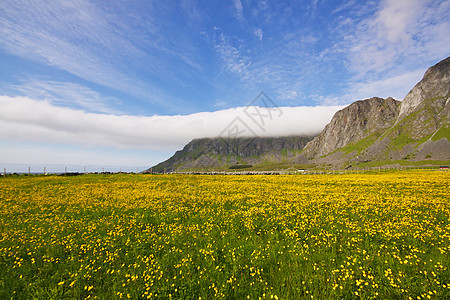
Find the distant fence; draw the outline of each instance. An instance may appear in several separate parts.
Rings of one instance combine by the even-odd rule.
[[[16,169],[18,168],[10,168],[12,169],[3,168],[0,175],[66,175],[68,176],[90,174],[117,174],[124,173],[131,174],[138,173],[145,168],[127,168],[123,170],[119,167],[115,168],[101,168],[101,172],[98,167],[94,169],[96,170],[85,168],[73,168],[65,167],[64,169],[60,168],[34,167]]]
[[[405,171],[412,170],[419,170],[450,171],[449,166],[429,166],[425,167],[405,166],[398,166],[394,167],[390,166],[384,167],[369,167],[357,169],[292,169],[284,170],[262,171],[239,171],[235,170],[231,171],[227,170],[221,171],[186,171],[174,172],[152,173],[146,173],[149,174],[180,174],[203,175],[303,175],[326,174],[334,175],[347,174],[361,174],[371,172]],[[83,171],[70,171],[67,167],[62,171],[47,172],[47,168],[43,167],[41,172],[36,172],[36,168],[32,170],[30,166],[26,172],[10,172],[5,168],[3,169],[3,173],[0,173],[1,176],[10,175],[51,175],[70,176],[90,174],[140,174],[139,170],[131,171],[123,171],[120,169],[117,171],[107,171],[103,168],[101,172],[95,171],[87,171],[85,167]]]

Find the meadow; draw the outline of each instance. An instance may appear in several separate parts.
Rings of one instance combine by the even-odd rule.
[[[73,177],[53,176],[9,176],[0,178],[0,299],[450,299],[450,201],[449,196],[450,172],[434,171],[399,171],[367,174],[250,176],[200,175],[86,175]]]

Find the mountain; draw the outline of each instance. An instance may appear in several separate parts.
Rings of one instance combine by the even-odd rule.
[[[227,139],[221,138],[207,138],[195,139],[188,143],[182,150],[178,151],[169,159],[143,172],[145,173],[154,172],[155,173],[196,170],[211,169],[222,170],[232,168],[236,169],[253,166],[255,167],[275,163],[280,163],[285,162],[302,164],[306,162],[306,158],[297,156],[307,143],[313,139],[313,137],[307,136],[293,136],[289,137],[256,137]]]
[[[315,164],[345,167],[345,166],[376,161],[387,163],[400,160],[417,161],[443,161],[450,160],[450,132],[449,128],[450,110],[450,57],[427,69],[423,78],[406,96],[403,101],[399,102],[391,98],[384,99],[374,98],[356,102],[336,113],[332,120],[320,134],[305,147],[303,154]]]
[[[389,97],[385,99],[376,97],[357,101],[335,113],[331,121],[317,137],[293,137],[216,139],[195,139],[167,160],[145,171],[162,172],[207,169],[223,170],[229,168],[241,168],[253,166],[253,168],[273,168],[295,166],[309,164],[317,167],[356,168],[367,165],[412,164],[423,164],[450,163],[450,56],[427,70],[422,80],[413,87],[403,100],[399,101]]]

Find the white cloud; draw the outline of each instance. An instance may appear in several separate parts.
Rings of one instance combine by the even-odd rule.
[[[305,44],[314,44],[319,40],[316,37],[311,34],[307,34],[309,35],[302,35],[301,38],[301,42]]]
[[[250,64],[250,60],[249,57],[242,55],[238,49],[231,44],[223,34],[220,35],[220,40],[215,46],[216,51],[218,52],[221,58],[225,65],[226,70],[231,73],[237,75],[244,80],[248,80],[249,78],[248,68]]]
[[[396,71],[394,67],[399,65],[411,72],[418,62],[428,62],[431,57],[441,59],[445,58],[450,50],[450,36],[442,32],[450,32],[450,23],[448,19],[448,11],[450,7],[450,1],[435,1],[429,0],[425,1],[413,0],[386,0],[381,3],[377,12],[371,17],[362,21],[355,26],[356,30],[350,34],[346,31],[342,34],[345,41],[337,46],[342,49],[348,49],[348,59],[350,69],[356,72],[357,76],[362,77],[369,73],[378,75],[388,72],[392,72],[387,76],[393,76]],[[350,29],[346,26],[345,30]]]
[[[233,2],[235,10],[235,15],[238,20],[242,20],[243,18],[243,8],[242,4],[240,0],[233,0]]]
[[[319,0],[312,0],[310,4],[308,6],[308,13],[309,13],[313,16],[315,16],[316,13]]]
[[[344,10],[347,10],[354,6],[356,1],[354,0],[352,0],[345,2],[331,12],[335,14],[340,12]]]
[[[264,39],[263,38],[263,32],[261,28],[259,28],[254,31],[254,35],[260,40]]]
[[[420,11],[422,5],[426,5],[427,1],[419,0],[389,0],[385,2],[384,7],[380,10],[374,22],[374,26],[378,27],[377,29],[379,38],[385,38],[388,42],[408,41],[411,37],[411,32],[409,32],[409,28],[413,28],[413,23],[415,20],[417,15]]]
[[[24,97],[16,97],[0,96],[0,139],[14,141],[22,141],[38,143],[49,143],[71,145],[80,145],[94,147],[109,147],[123,149],[138,149],[173,150],[178,149],[191,140],[195,138],[220,136],[238,117],[250,131],[248,135],[271,136],[318,134],[331,119],[333,115],[341,106],[293,107],[281,107],[282,115],[278,116],[273,115],[271,119],[266,116],[268,112],[263,108],[259,108],[260,112],[265,113],[264,126],[260,127],[245,112],[246,108],[242,107],[212,112],[204,112],[187,115],[163,116],[120,116],[109,114],[95,114],[67,108],[57,107],[46,101],[35,100]]]
[[[280,96],[281,99],[287,99],[291,100],[296,99],[299,97],[299,93],[298,91],[290,90],[286,90],[288,91],[283,91]]]

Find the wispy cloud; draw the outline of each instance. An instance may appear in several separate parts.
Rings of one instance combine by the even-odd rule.
[[[409,32],[409,28],[411,28],[423,4],[427,4],[425,1],[413,0],[397,0],[395,1],[386,1],[384,6],[378,13],[372,25],[377,28],[379,38],[383,37],[388,41],[393,43],[400,42],[408,42],[411,38],[411,32]]]
[[[338,18],[338,22],[332,31],[338,38],[334,41],[334,46],[324,50],[324,55],[333,61],[341,60],[345,62],[345,66],[349,73],[348,78],[344,77],[346,86],[339,95],[324,95],[323,99],[327,99],[325,103],[342,103],[343,99],[350,100],[362,99],[377,96],[384,97],[391,96],[401,100],[406,94],[421,78],[426,68],[446,57],[450,52],[450,36],[442,33],[450,31],[450,23],[448,19],[448,12],[450,8],[450,1],[389,0],[385,0],[375,5],[366,5],[359,10],[364,12],[364,15],[349,7],[357,7],[361,6],[349,0],[333,12],[338,14],[343,10],[349,9],[345,18]]]
[[[264,31],[264,41],[256,47],[250,43],[241,41],[233,36],[222,33],[222,39],[218,39],[215,46],[228,72],[238,77],[242,86],[246,88],[264,89],[283,103],[345,104],[360,99],[391,96],[400,99],[417,83],[426,68],[446,57],[450,51],[450,35],[444,34],[450,31],[450,24],[446,15],[450,8],[450,1],[386,0],[379,2],[360,3],[350,0],[332,11],[327,35],[313,28],[290,28],[275,38]],[[308,10],[321,6],[320,2],[314,2]],[[262,18],[261,25],[268,27],[268,20]],[[252,29],[252,34],[258,38],[260,33]],[[292,13],[289,9],[286,14]],[[255,18],[262,17],[256,14]]]
[[[374,97],[379,97],[383,98],[392,97],[397,100],[402,100],[404,97],[423,76],[426,69],[418,70],[395,76],[382,78],[378,80],[354,82],[352,84],[346,91],[347,92],[337,96],[331,96],[315,95],[316,102],[325,105],[336,105],[344,103],[350,103],[358,100],[362,100]]]
[[[116,34],[112,33],[108,28],[108,22],[95,6],[86,1],[62,2],[52,4],[39,1],[2,1],[0,8],[2,15],[0,22],[2,29],[2,33],[0,41],[1,45],[11,53],[36,60],[60,68],[87,80],[109,86],[124,86],[117,78],[125,79],[123,75],[111,65],[105,62],[104,58],[109,57],[113,44],[129,52],[139,52],[133,46]],[[103,58],[90,51],[93,46],[103,49]],[[76,43],[77,39],[81,39],[82,43]]]
[[[356,0],[348,0],[350,1],[345,1],[339,6],[332,11],[333,14],[339,13],[339,12],[350,9],[351,8],[356,5]]]
[[[245,80],[249,79],[248,69],[250,62],[249,56],[242,55],[238,48],[232,45],[228,38],[222,34],[219,36],[219,40],[216,44],[215,47],[225,65],[225,69],[229,72],[236,75]]]
[[[316,13],[319,1],[320,0],[312,0],[310,4],[308,6],[308,13],[312,16],[314,17]]]
[[[307,51],[308,47],[316,41],[312,36],[304,39],[299,33],[289,34],[278,41],[271,41],[270,46],[261,45],[260,49],[252,49],[243,41],[221,33],[214,42],[215,48],[223,63],[225,70],[230,74],[239,78],[241,85],[248,89],[260,90],[261,89],[270,89],[275,97],[280,96],[281,101],[282,99],[300,100],[291,96],[295,94],[300,95],[303,86],[309,84],[304,79],[308,77],[312,80],[320,68],[313,68],[313,60]],[[257,29],[253,33],[258,39],[263,38],[263,33],[262,29]],[[285,93],[290,93],[291,97],[284,97]]]
[[[345,35],[345,43],[338,46],[348,49],[349,67],[360,76],[364,76],[369,73],[381,74],[387,71],[391,72],[399,64],[411,70],[418,62],[429,61],[430,55],[440,59],[446,57],[450,48],[450,36],[441,36],[443,30],[448,32],[450,28],[450,23],[447,18],[450,7],[450,1],[388,0],[384,0],[373,17],[363,20],[356,27],[354,33]]]
[[[233,3],[235,11],[235,15],[236,19],[241,20],[243,20],[243,8],[242,4],[240,0],[233,0]]]
[[[176,149],[195,138],[220,136],[225,128],[238,117],[247,122],[247,126],[253,128],[252,133],[263,136],[309,135],[319,133],[330,120],[332,115],[343,106],[309,107],[280,107],[283,113],[280,117],[273,120],[263,129],[253,124],[251,120],[245,118],[246,113],[244,107],[213,112],[205,112],[188,115],[162,116],[143,117],[139,116],[120,116],[109,114],[95,114],[67,108],[57,107],[46,101],[41,101],[23,97],[14,97],[0,96],[0,139],[6,140],[74,145],[83,145],[93,147],[105,147],[139,149]]]
[[[166,107],[171,105],[170,98],[164,88],[150,80],[143,80],[141,72],[159,78],[155,71],[166,67],[167,62],[179,64],[178,73],[183,74],[182,64],[193,70],[201,68],[190,56],[189,43],[180,38],[176,46],[164,41],[164,32],[159,25],[155,25],[149,8],[145,20],[133,10],[133,5],[127,6],[126,18],[113,10],[101,9],[91,2],[85,0],[50,2],[36,0],[28,1],[7,1],[0,1],[0,47],[9,53],[29,59],[66,71],[83,79],[127,94],[151,103]],[[177,76],[169,72],[162,77],[167,81],[174,80]],[[111,2],[112,6],[121,4]]]
[[[254,35],[260,40],[264,39],[263,38],[263,32],[261,28],[259,28],[254,31]]]
[[[375,80],[367,82],[354,82],[346,95],[341,98],[350,99],[351,96],[357,99],[364,99],[376,96],[385,98],[390,97],[400,100],[402,100],[415,84],[421,80],[426,70],[427,69],[421,69],[390,77],[385,77],[379,80]]]
[[[72,108],[90,112],[103,113],[110,113],[118,114],[122,113],[115,108],[120,101],[113,97],[106,97],[101,95],[97,92],[90,89],[85,86],[70,82],[65,82],[46,80],[29,79],[23,81],[23,83],[8,87],[13,94],[24,96],[31,98],[49,101],[51,104],[59,106]]]

